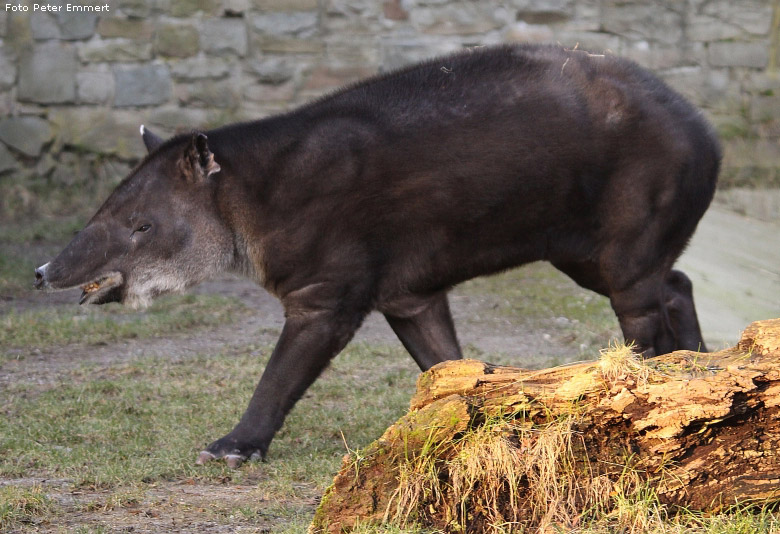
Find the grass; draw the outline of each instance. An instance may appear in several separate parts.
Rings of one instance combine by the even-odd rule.
[[[213,481],[226,476],[241,476],[242,471],[228,471],[215,463],[204,468],[194,466],[192,460],[206,441],[227,432],[238,419],[262,370],[258,355],[265,359],[270,353],[270,347],[249,347],[241,354],[200,355],[178,361],[155,358],[108,366],[86,365],[64,373],[57,385],[31,393],[28,384],[10,385],[3,393],[2,401],[6,416],[0,423],[0,476],[13,477],[37,475],[71,479],[75,485],[106,488],[142,482],[146,483],[180,477],[204,477]],[[329,383],[329,387],[315,386],[309,408],[295,411],[275,442],[273,455],[284,459],[268,465],[268,469],[284,481],[275,491],[292,491],[289,481],[305,481],[323,470],[323,453],[340,458],[344,450],[339,428],[352,440],[367,440],[374,434],[355,419],[360,401],[348,407],[346,400],[364,396],[375,396],[382,390],[377,403],[393,399],[392,407],[373,405],[379,418],[389,423],[404,407],[406,395],[383,385],[381,381],[366,380],[356,384]],[[372,348],[357,346],[347,351],[343,360],[374,359],[377,353]],[[309,453],[311,462],[284,462],[296,457],[301,446]],[[404,373],[408,388],[412,386],[413,372]],[[328,429],[315,428],[323,419],[328,421]],[[377,424],[370,428],[381,431],[381,424]]]
[[[24,487],[8,486],[0,487],[0,531],[4,532],[19,524],[33,523],[52,513],[56,506],[39,485]]]
[[[0,295],[9,294],[19,294],[25,291],[30,291],[33,289],[34,269],[40,265],[35,265],[35,261],[28,253],[24,253],[17,247],[4,246],[0,248]]]
[[[4,459],[0,466],[0,475],[16,477],[38,473],[59,478],[72,479],[75,486],[110,488],[120,485],[159,480],[177,473],[183,476],[193,476],[196,472],[188,467],[189,454],[181,454],[184,447],[193,447],[191,430],[195,424],[199,429],[208,424],[195,409],[198,402],[204,402],[206,377],[210,373],[237,374],[235,369],[217,369],[202,360],[185,366],[148,361],[106,368],[84,367],[66,377],[68,381],[30,396],[25,388],[8,387],[7,420],[14,420],[14,425],[0,423],[0,446]],[[182,432],[168,432],[174,419]],[[235,416],[235,410],[227,414],[223,404],[220,418]],[[185,375],[181,370],[196,365],[200,370],[188,369]],[[210,477],[216,474],[207,470]]]
[[[35,242],[66,243],[78,231],[84,226],[89,217],[82,214],[74,214],[53,218],[44,218],[26,219],[23,223],[17,222],[4,223],[0,228],[0,243],[9,244],[24,245]]]
[[[609,382],[613,382],[621,377],[630,376],[634,378],[640,383],[646,382],[650,372],[650,367],[645,364],[633,350],[633,344],[627,345],[624,343],[611,343],[609,347],[600,350],[600,356],[599,361],[601,372],[605,379]]]
[[[65,217],[28,219],[21,222],[0,220],[0,295],[18,295],[31,291],[34,278],[34,269],[54,257],[72,237],[83,226],[87,219],[85,215],[70,215]]]
[[[355,344],[345,351],[293,411],[272,446],[267,463],[253,463],[232,471],[219,462],[195,467],[194,460],[202,446],[226,433],[239,418],[270,353],[270,347],[249,346],[221,354],[195,355],[175,361],[165,358],[149,358],[109,366],[86,365],[59,371],[56,384],[13,383],[0,391],[0,479],[38,479],[65,481],[72,492],[96,493],[79,509],[99,517],[129,507],[156,508],[151,496],[157,487],[190,483],[197,488],[214,488],[214,495],[238,484],[250,485],[246,498],[238,502],[218,498],[199,505],[181,506],[171,513],[200,517],[223,524],[277,524],[301,533],[310,520],[314,499],[323,491],[338,467],[345,450],[342,435],[357,447],[366,445],[407,408],[416,373],[401,349]],[[58,491],[44,486],[43,492]]]
[[[403,529],[410,521],[447,525],[447,532],[460,532],[500,534],[531,529],[546,532],[557,525],[569,527],[574,525],[583,505],[600,509],[613,486],[600,483],[598,477],[591,483],[577,471],[572,441],[575,437],[572,427],[573,420],[570,416],[541,425],[531,425],[522,417],[515,421],[516,413],[490,417],[470,428],[456,439],[420,450],[418,454],[399,462],[398,488],[391,499],[385,519]],[[520,522],[528,506],[531,510],[533,527]]]
[[[507,316],[520,319],[524,321],[546,319],[553,317],[564,317],[569,321],[604,326],[611,324],[612,313],[606,298],[580,288],[573,282],[546,263],[537,262],[493,276],[476,278],[459,285],[459,291],[466,294],[476,295],[493,294],[501,297],[497,303],[499,311]]]
[[[116,304],[105,305],[99,308],[77,306],[61,308],[38,309],[20,312],[12,311],[0,315],[0,362],[43,348],[74,343],[103,344],[129,338],[150,337],[205,326],[211,326],[229,322],[243,308],[242,304],[234,299],[217,296],[177,295],[159,299],[147,311],[135,311]]]
[[[480,318],[470,318],[471,322],[489,329],[496,320],[510,321],[519,330],[541,332],[544,339],[554,340],[567,346],[567,354],[560,359],[539,363],[547,366],[558,365],[580,356],[591,357],[609,340],[619,334],[618,324],[607,298],[582,288],[547,263],[538,262],[494,276],[477,278],[466,282],[456,288],[456,294],[474,298],[490,298],[493,310],[490,314]],[[469,357],[482,358],[478,353]]]
[[[10,484],[0,489],[0,506],[3,532],[32,532],[40,522],[68,532],[111,532],[134,520],[150,523],[158,516],[198,525],[223,525],[228,531],[305,533],[317,498],[329,483],[347,450],[365,446],[406,410],[416,376],[413,364],[401,348],[359,343],[350,345],[292,412],[272,446],[268,463],[250,463],[235,472],[218,463],[198,467],[192,462],[203,444],[226,433],[239,417],[269,355],[271,346],[246,346],[216,354],[198,354],[177,358],[142,358],[130,362],[105,365],[87,364],[59,370],[56,383],[20,381],[0,388],[0,480]],[[560,531],[587,534],[627,533],[636,534],[739,534],[780,532],[780,523],[770,509],[752,513],[741,507],[713,517],[684,511],[672,518],[651,492],[630,483],[628,474],[622,491],[614,491],[615,507],[608,513],[594,506],[591,513]],[[497,418],[478,435],[462,436],[463,454],[459,455],[460,503],[479,500],[487,506],[500,507],[489,492],[489,486],[478,482],[479,475],[504,484],[516,484],[519,476],[508,471],[505,460],[512,452],[500,432],[504,420]],[[559,437],[523,452],[526,475],[539,488],[555,487],[558,502],[566,500],[566,432],[566,420],[537,431]],[[430,534],[435,531],[411,525],[358,526],[357,534]],[[505,516],[494,532],[516,532]],[[544,496],[536,505],[543,516],[552,502]],[[489,440],[488,454],[475,452],[474,445]],[[61,503],[55,495],[76,495],[75,503]],[[551,515],[550,533],[563,524]],[[29,486],[28,480],[49,481]]]
[[[622,527],[612,518],[605,517],[588,525],[570,529],[552,527],[548,532],[555,534],[573,533],[571,534],[777,534],[780,530],[780,521],[777,514],[768,509],[754,510],[744,507],[738,507],[726,513],[709,516],[683,511],[673,517],[666,517],[662,509],[653,498],[640,496],[636,500],[626,501],[621,512],[624,519],[632,518],[634,522]],[[412,526],[406,528],[393,525],[359,525],[352,534],[441,534],[441,531]],[[506,530],[506,532],[533,533],[528,531]]]

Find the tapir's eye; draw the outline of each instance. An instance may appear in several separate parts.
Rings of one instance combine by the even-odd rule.
[[[136,229],[136,232],[147,232],[151,227],[151,225],[149,224],[145,224]]]

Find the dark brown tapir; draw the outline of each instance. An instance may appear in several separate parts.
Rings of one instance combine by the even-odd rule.
[[[713,197],[720,163],[719,142],[701,113],[651,73],[624,59],[555,47],[526,45],[479,48],[432,60],[352,85],[296,110],[264,119],[163,140],[141,127],[149,155],[121,183],[86,226],[54,260],[36,270],[36,287],[51,289],[82,287],[81,303],[123,302],[142,306],[161,294],[184,290],[221,271],[235,271],[251,277],[282,301],[287,322],[243,418],[229,434],[206,447],[198,461],[224,457],[233,466],[252,456],[263,456],[289,410],[352,336],[370,311],[379,310],[422,370],[461,355],[447,301],[447,291],[460,282],[538,260],[547,260],[582,286],[609,297],[625,338],[648,356],[678,349],[704,350],[688,277],[672,268]]]

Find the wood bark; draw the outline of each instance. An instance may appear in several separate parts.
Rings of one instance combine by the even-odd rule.
[[[411,515],[418,521],[448,531],[478,531],[463,523],[478,522],[479,509],[463,515],[461,522],[435,510],[432,501],[446,502],[448,462],[458,454],[448,445],[497,417],[511,420],[511,439],[522,451],[525,438],[522,429],[541,429],[555,421],[568,420],[572,438],[568,440],[574,471],[582,476],[605,477],[613,482],[625,474],[627,464],[654,490],[661,504],[715,512],[735,503],[769,502],[780,498],[780,319],[752,323],[744,332],[737,347],[713,353],[676,352],[643,361],[631,358],[616,362],[602,360],[532,371],[469,360],[445,362],[420,375],[409,413],[389,428],[381,438],[358,454],[347,455],[332,487],[326,492],[310,531],[315,532],[342,532],[358,522],[382,522],[399,515],[391,513],[398,500],[399,477],[404,463],[432,450],[442,451],[438,496],[420,495],[419,509]],[[520,501],[533,490],[532,480],[522,479],[512,491],[520,493]],[[539,517],[513,517],[514,522],[538,525]],[[500,491],[510,491],[506,484],[499,484]]]

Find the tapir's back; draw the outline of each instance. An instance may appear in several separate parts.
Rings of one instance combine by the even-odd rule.
[[[303,258],[343,253],[356,273],[362,261],[390,278],[389,285],[445,286],[534,260],[579,261],[603,248],[613,234],[637,232],[653,217],[680,228],[669,250],[681,250],[712,197],[720,158],[716,139],[698,111],[656,77],[631,62],[609,55],[595,55],[559,47],[526,45],[475,49],[435,59],[350,86],[289,114],[209,134],[219,160],[241,159],[264,207],[255,211],[258,226],[273,228],[280,244]],[[255,136],[257,144],[251,153],[244,149],[246,136]],[[220,144],[243,148],[234,154],[220,154]],[[241,131],[231,142],[222,140],[226,133]]]
[[[719,158],[717,141],[698,111],[652,74],[621,58],[553,47],[510,46],[475,50],[434,60],[350,87],[303,110],[313,125],[322,124],[323,142],[333,153],[347,154],[350,171],[323,176],[322,188],[343,188],[344,194],[333,199],[374,245],[381,243],[392,263],[394,257],[405,265],[413,264],[416,279],[455,282],[533,260],[578,260],[594,253],[619,226],[641,225],[650,212],[682,226],[686,241],[712,197]]]

